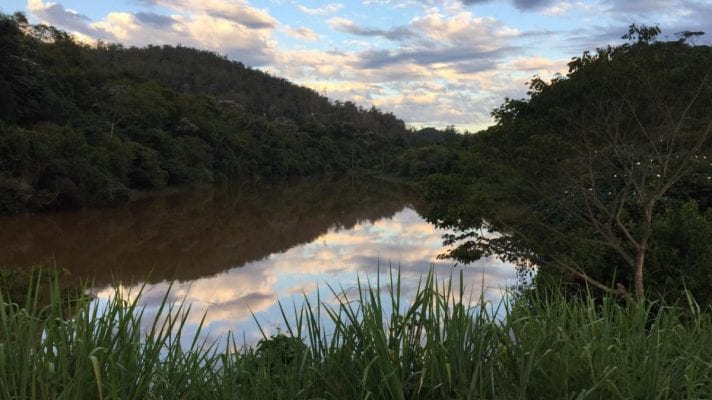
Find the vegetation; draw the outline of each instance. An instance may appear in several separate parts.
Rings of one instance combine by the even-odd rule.
[[[401,298],[399,275],[385,287],[359,285],[356,299],[345,291],[331,290],[339,304],[309,303],[290,313],[283,309],[285,332],[261,340],[256,347],[241,347],[232,335],[224,346],[183,335],[190,305],[169,303],[167,294],[154,321],[145,321],[139,297],[127,302],[118,291],[107,303],[95,302],[81,291],[67,292],[58,283],[32,271],[25,295],[7,285],[19,282],[17,272],[2,270],[0,297],[0,398],[58,398],[576,398],[581,399],[706,398],[712,391],[712,166],[712,47],[687,43],[697,32],[683,32],[677,41],[657,42],[658,28],[631,26],[626,43],[573,58],[567,76],[532,80],[527,99],[509,100],[492,112],[497,124],[476,135],[426,129],[410,135],[395,116],[337,101],[208,52],[180,47],[125,48],[117,44],[82,45],[52,26],[30,25],[22,14],[0,16],[0,200],[0,214],[124,202],[140,191],[223,180],[255,180],[349,171],[399,171],[405,178],[422,181],[433,206],[429,218],[441,226],[459,230],[445,239],[458,246],[447,255],[466,262],[493,253],[518,262],[524,274],[537,270],[533,289],[497,305],[463,303],[464,288],[426,276],[411,304]]]
[[[118,44],[82,45],[55,27],[29,24],[22,14],[0,16],[0,90],[5,97],[0,107],[0,214],[89,205],[102,206],[126,201],[139,191],[222,180],[256,180],[349,171],[399,171],[405,178],[425,181],[428,195],[435,205],[429,219],[444,227],[458,229],[462,234],[449,236],[448,242],[461,244],[448,255],[466,262],[496,252],[527,267],[540,266],[537,284],[565,285],[577,293],[583,283],[629,299],[643,299],[647,287],[675,298],[688,289],[704,304],[712,304],[712,218],[709,201],[712,188],[712,47],[687,43],[701,32],[681,32],[677,41],[657,42],[658,28],[631,26],[626,44],[585,53],[571,61],[568,74],[549,81],[532,79],[528,99],[509,100],[492,112],[497,124],[481,133],[458,135],[451,126],[442,133],[429,127],[410,135],[395,116],[345,102],[332,102],[317,93],[212,53],[181,47],[125,48]],[[504,232],[495,237],[482,231]]]
[[[234,398],[275,399],[298,398],[428,398],[433,399],[472,398],[521,399],[527,398],[630,399],[705,398],[712,390],[712,318],[693,302],[681,307],[661,303],[621,306],[613,296],[595,301],[589,298],[565,302],[562,295],[528,297],[515,302],[471,307],[461,301],[465,288],[452,288],[452,281],[438,282],[432,274],[425,278],[411,304],[401,303],[399,276],[393,277],[386,287],[360,286],[357,298],[347,299],[346,293],[334,290],[338,305],[309,304],[289,315],[284,309],[286,332],[262,339],[256,347],[239,347],[232,336],[226,348],[182,334],[189,306],[169,304],[166,297],[155,320],[147,321],[142,316],[139,297],[128,303],[118,294],[103,307],[82,298],[75,303],[69,320],[57,287],[53,287],[50,305],[40,306],[35,296],[28,295],[23,308],[0,297],[0,397],[9,399],[58,398]],[[326,319],[335,325],[333,333],[325,330]],[[391,295],[381,299],[382,290]]]
[[[156,190],[169,186],[209,183],[220,180],[246,180],[271,179],[357,170],[382,171],[396,168],[393,157],[403,148],[407,133],[402,120],[374,108],[364,109],[350,102],[332,102],[317,93],[212,53],[183,47],[151,46],[144,48],[125,48],[118,44],[102,44],[92,47],[75,42],[68,34],[48,25],[29,25],[23,14],[0,15],[0,93],[4,93],[0,108],[0,214],[82,206],[102,206],[126,201],[139,191]]]
[[[584,284],[630,299],[642,299],[646,293],[661,293],[672,301],[689,289],[702,304],[712,304],[712,212],[710,197],[712,186],[712,47],[705,45],[691,46],[686,39],[699,33],[682,33],[679,40],[666,42],[655,41],[659,28],[631,26],[627,44],[587,52],[571,61],[568,74],[546,82],[538,78],[531,80],[528,99],[508,100],[492,113],[497,123],[486,131],[464,137],[448,148],[450,165],[434,162],[435,173],[424,174],[429,197],[437,204],[429,219],[462,232],[447,239],[460,245],[449,255],[462,260],[475,260],[483,254],[499,253],[519,262],[525,269],[538,266],[536,285],[565,286],[570,293],[580,292]],[[505,234],[499,236],[488,233],[495,230]]]
[[[37,265],[29,267],[14,267],[0,266],[0,291],[5,297],[5,302],[12,303],[22,304],[28,293],[34,293],[38,295],[38,300],[45,303],[49,302],[48,294],[52,285],[58,283],[61,290],[60,297],[69,302],[76,298],[78,294],[76,289],[67,284],[69,280],[69,272],[60,268]]]

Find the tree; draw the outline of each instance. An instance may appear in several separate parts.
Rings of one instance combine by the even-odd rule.
[[[708,157],[702,152],[709,149],[712,114],[709,107],[712,88],[709,69],[674,65],[676,57],[693,49],[677,42],[657,45],[650,44],[661,30],[656,28],[632,26],[625,38],[635,40],[634,44],[599,51],[596,56],[584,61],[577,59],[572,62],[568,80],[580,80],[590,88],[581,106],[563,110],[560,131],[568,131],[563,135],[579,139],[566,143],[572,157],[559,164],[558,183],[565,191],[558,208],[590,230],[601,244],[615,251],[632,272],[636,297],[640,299],[645,295],[644,272],[657,209],[676,185],[702,168],[709,170],[709,164],[698,162]],[[588,282],[603,286],[588,275],[582,275]],[[709,58],[697,57],[695,63],[709,62]],[[538,95],[548,88],[540,87],[534,95]],[[550,190],[552,185],[538,186]],[[624,289],[620,285],[615,290],[620,292]]]
[[[700,95],[712,94],[709,75],[705,75],[695,90],[690,93],[681,93],[673,102],[662,95],[659,86],[645,79],[635,99],[624,93],[598,98],[592,114],[587,116],[573,116],[570,127],[578,131],[582,141],[571,146],[573,158],[561,166],[559,185],[564,188],[564,195],[559,208],[591,229],[602,243],[615,251],[633,271],[636,298],[644,298],[644,283],[645,262],[653,229],[653,218],[660,202],[664,201],[673,187],[684,178],[695,172],[698,167],[706,167],[697,160],[707,157],[701,153],[709,141],[712,124],[712,114],[702,118],[691,115],[700,102]],[[550,191],[551,185],[539,186]],[[593,278],[585,277],[591,283]]]
[[[650,269],[651,240],[661,240],[655,233],[657,217],[690,201],[708,204],[705,194],[710,185],[710,131],[712,127],[712,49],[708,46],[690,46],[685,41],[655,42],[659,29],[633,26],[626,36],[632,43],[587,52],[571,61],[568,75],[546,82],[536,77],[531,83],[528,100],[509,100],[493,113],[498,124],[477,136],[477,143],[483,150],[470,151],[470,166],[459,181],[466,187],[453,192],[436,183],[430,186],[436,198],[454,195],[456,199],[438,210],[436,219],[443,224],[465,230],[448,238],[449,242],[462,244],[451,253],[461,259],[503,250],[513,259],[540,266],[539,275],[568,275],[601,289],[628,297],[631,291],[641,300],[645,295],[645,271]],[[675,244],[656,242],[656,252]],[[482,234],[482,230],[498,230],[505,235]]]

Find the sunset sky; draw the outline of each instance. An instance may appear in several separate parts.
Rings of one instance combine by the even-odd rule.
[[[366,107],[373,105],[394,113],[413,127],[454,125],[459,129],[477,130],[491,124],[490,111],[508,97],[523,97],[526,91],[525,82],[536,74],[548,79],[556,72],[565,73],[568,60],[586,50],[617,42],[630,23],[660,25],[664,37],[675,38],[675,33],[684,30],[700,30],[712,33],[712,0],[613,0],[579,1],[555,0],[361,0],[357,1],[259,0],[131,0],[108,1],[66,0],[59,2],[39,0],[3,0],[0,6],[2,12],[24,11],[32,22],[46,22],[75,34],[80,40],[118,42],[128,45],[177,44],[212,50],[230,58],[312,88],[334,99],[351,100]],[[696,40],[706,43],[712,42],[710,34]]]

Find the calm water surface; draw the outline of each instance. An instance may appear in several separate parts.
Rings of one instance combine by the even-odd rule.
[[[484,298],[497,301],[515,278],[514,267],[491,257],[466,266],[437,258],[444,250],[441,236],[446,232],[435,227],[421,216],[426,206],[407,190],[380,182],[355,182],[349,179],[335,180],[313,180],[254,188],[205,189],[140,200],[121,208],[76,211],[17,217],[0,217],[0,265],[30,265],[47,261],[65,269],[75,277],[92,279],[99,305],[114,294],[112,282],[120,285],[123,296],[132,297],[146,283],[142,299],[148,317],[154,312],[172,281],[171,301],[192,303],[188,331],[195,329],[203,314],[207,311],[205,331],[209,337],[223,337],[229,330],[252,343],[260,338],[251,310],[268,334],[284,328],[277,303],[300,306],[305,296],[316,301],[317,292],[323,302],[335,302],[327,285],[353,292],[357,279],[376,281],[380,272],[382,281],[387,281],[389,266],[401,268],[404,300],[412,296],[420,277],[433,268],[442,279],[463,272],[467,295],[478,300],[484,288]]]

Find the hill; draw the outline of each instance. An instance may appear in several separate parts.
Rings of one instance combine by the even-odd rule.
[[[395,168],[396,156],[405,145],[407,133],[404,122],[375,108],[365,109],[350,102],[332,101],[316,92],[210,52],[178,46],[125,47],[119,44],[86,45],[77,42],[67,33],[50,26],[30,24],[22,14],[0,15],[0,137],[0,214],[84,206],[104,206],[126,201],[138,192],[162,189],[169,186],[206,183],[224,180],[259,180],[359,170],[382,171]]]

